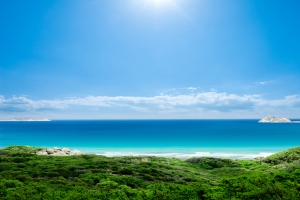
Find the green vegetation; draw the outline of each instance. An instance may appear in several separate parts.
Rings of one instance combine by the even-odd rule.
[[[26,200],[45,199],[72,199],[117,199],[121,200],[130,199],[192,200],[201,199],[217,200],[222,199],[263,199],[300,199],[300,147],[291,149],[260,160],[235,160],[203,157],[184,160],[172,158],[146,157],[133,157],[129,156],[108,158],[103,156],[89,155],[59,157],[49,156],[39,156],[34,153],[41,149],[32,147],[12,146],[0,150],[0,199],[22,199]]]

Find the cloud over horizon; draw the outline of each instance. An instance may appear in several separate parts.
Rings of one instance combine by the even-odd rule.
[[[84,98],[70,97],[72,98],[49,100],[33,100],[23,96],[18,97],[6,98],[4,96],[0,96],[0,110],[3,116],[8,113],[42,113],[45,111],[52,112],[54,117],[56,111],[64,111],[67,113],[72,110],[80,109],[84,109],[87,116],[90,109],[91,110],[98,111],[101,116],[101,110],[113,110],[117,109],[116,113],[122,113],[130,118],[131,112],[140,113],[141,117],[148,114],[159,114],[168,118],[168,113],[177,114],[192,118],[197,117],[196,113],[215,113],[214,118],[218,117],[218,113],[221,118],[231,118],[236,115],[231,114],[234,113],[244,113],[244,118],[256,116],[254,115],[273,114],[281,114],[290,112],[291,117],[300,109],[300,97],[297,95],[292,95],[279,99],[271,100],[265,99],[260,95],[255,94],[251,95],[242,95],[213,92],[201,92],[201,93],[185,95],[159,95],[150,97],[134,96],[88,96]]]

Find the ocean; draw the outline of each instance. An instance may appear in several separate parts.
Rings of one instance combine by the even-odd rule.
[[[12,145],[21,145],[51,148],[56,147],[67,147],[71,149],[76,149],[88,153],[93,153],[106,156],[142,155],[184,158],[206,156],[227,158],[248,159],[254,158],[260,156],[267,156],[280,151],[286,150],[293,147],[300,146],[300,123],[260,123],[256,120],[55,120],[48,122],[0,122],[0,148]]]

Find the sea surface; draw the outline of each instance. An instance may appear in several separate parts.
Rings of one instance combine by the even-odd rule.
[[[228,158],[249,159],[260,156],[267,156],[280,151],[286,150],[293,147],[300,146],[300,123],[260,123],[256,120],[55,120],[48,122],[0,122],[0,148],[12,145],[21,145],[51,148],[56,147],[65,147],[80,150],[86,153],[93,153],[108,156],[139,155],[149,155],[169,157],[186,158],[198,156],[207,156]]]

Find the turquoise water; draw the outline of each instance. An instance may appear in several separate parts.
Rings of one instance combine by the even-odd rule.
[[[149,155],[179,157],[206,156],[241,158],[250,158],[258,156],[263,156],[297,146],[300,146],[300,123],[257,123],[258,120],[71,120],[56,120],[49,122],[0,122],[0,147],[12,145],[25,145],[43,147],[65,147],[74,148],[89,153],[95,153],[108,156],[129,155]]]

